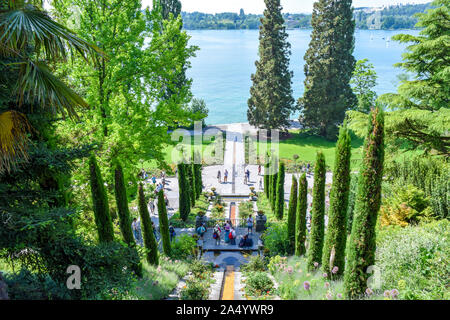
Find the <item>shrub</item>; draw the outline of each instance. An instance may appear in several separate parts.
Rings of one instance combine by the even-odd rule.
[[[191,236],[187,234],[183,234],[181,235],[176,237],[176,241],[172,243],[171,252],[171,256],[178,259],[184,259],[188,258],[193,255],[194,255],[196,247],[196,240]]]
[[[263,257],[262,257],[258,255],[257,256],[253,256],[251,257],[249,262],[248,263],[241,266],[241,271],[246,272],[265,271],[266,269],[266,265]]]
[[[397,187],[391,196],[384,200],[384,204],[381,208],[380,212],[381,224],[382,226],[397,225],[404,227],[410,224],[414,224],[424,219],[430,218],[432,214],[432,209],[429,207],[430,203],[429,197],[425,197],[425,192],[411,185],[407,186],[403,186]]]
[[[450,223],[447,219],[426,224],[421,224],[417,226],[410,226],[403,228],[392,226],[381,229],[377,235],[376,266],[380,268],[382,284],[382,290],[396,288],[400,291],[400,299],[433,299],[448,300],[450,297],[448,289],[448,277],[450,270],[448,263],[450,259],[450,249],[448,242],[450,235]]]
[[[287,225],[284,223],[275,223],[267,227],[269,228],[261,235],[261,238],[264,242],[265,249],[267,250],[269,256],[280,255],[288,255],[290,251],[289,237],[287,231]]]
[[[253,202],[248,201],[244,201],[239,203],[239,215],[240,219],[246,219],[250,216],[253,215]]]
[[[274,284],[266,272],[257,271],[255,272],[249,273],[246,279],[245,291],[248,296],[258,297],[262,295],[270,294],[274,287]]]

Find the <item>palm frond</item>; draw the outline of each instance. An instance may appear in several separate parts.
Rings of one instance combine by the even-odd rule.
[[[11,170],[15,165],[16,161],[20,158],[26,160],[28,159],[27,152],[27,147],[29,142],[27,134],[32,129],[26,117],[22,114],[16,111],[7,111],[0,114],[0,173]]]
[[[87,60],[91,56],[95,54],[105,55],[97,46],[96,46],[76,36],[76,34],[64,26],[52,20],[47,13],[31,5],[24,5],[20,6],[16,6],[11,10],[7,10],[0,13],[0,43],[16,52],[21,52],[29,46],[34,46],[37,53],[43,52],[45,59],[53,61],[61,59],[67,60],[68,52],[77,52]]]
[[[75,106],[88,107],[88,103],[63,82],[53,75],[44,62],[34,62],[30,60],[22,63],[19,74],[18,87],[16,88],[19,99],[19,106],[23,103],[37,104],[46,108],[50,108],[53,113],[60,112],[65,117],[67,110],[69,117],[76,117]]]

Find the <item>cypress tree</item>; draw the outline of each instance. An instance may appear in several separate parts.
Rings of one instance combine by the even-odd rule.
[[[196,199],[198,200],[202,192],[203,186],[202,177],[202,173],[201,168],[202,170],[202,165],[200,164],[194,164],[195,180]]]
[[[129,210],[125,184],[124,182],[123,169],[120,163],[116,160],[114,172],[115,182],[115,195],[118,213],[120,229],[123,236],[125,242],[131,247],[136,247],[132,231],[130,214]],[[138,277],[142,277],[142,265],[139,263],[132,265],[132,267]]]
[[[375,230],[378,212],[380,208],[381,198],[381,187],[383,171],[384,153],[384,116],[383,111],[379,108],[371,111],[369,118],[368,132],[365,140],[363,152],[364,156],[359,175],[358,187],[352,226],[352,230],[348,245],[347,255],[347,263],[344,275],[344,287],[347,298],[355,298],[363,294],[367,286],[367,280],[370,275],[366,273],[368,267],[374,264],[375,260],[375,253],[376,245]]]
[[[290,244],[293,252],[295,248],[295,232],[296,216],[297,204],[297,200],[298,194],[297,196],[298,183],[296,178],[293,174],[292,177],[292,184],[291,188],[289,204],[287,228],[290,241]]]
[[[313,197],[313,202],[311,214],[311,227],[310,242],[308,251],[307,264],[308,270],[312,270],[315,268],[314,263],[320,263],[322,258],[322,250],[324,239],[324,226],[325,204],[325,181],[326,175],[325,158],[322,152],[320,150],[317,154],[314,176]]]
[[[184,164],[178,164],[178,173],[179,195],[179,208],[180,216],[183,221],[187,221],[190,211],[191,207],[190,205],[189,188],[188,181],[186,177],[185,166]]]
[[[293,92],[291,87],[293,74],[289,70],[290,45],[287,41],[288,35],[285,29],[283,16],[281,12],[282,8],[280,4],[280,0],[265,0],[266,8],[264,12],[264,16],[261,20],[259,39],[259,61],[255,61],[256,69],[256,73],[252,75],[252,86],[250,90],[251,97],[248,101],[248,109],[247,116],[250,124],[259,128],[270,129],[284,129],[289,127],[289,118],[294,108]]]
[[[346,229],[346,216],[348,208],[350,178],[351,140],[346,121],[344,121],[344,125],[340,129],[339,137],[336,148],[335,161],[335,166],[333,174],[333,179],[330,197],[330,205],[328,217],[328,225],[325,240],[322,259],[322,267],[324,272],[331,276],[331,271],[335,266],[339,268],[336,275],[342,275],[344,270],[345,262],[345,250],[347,234]]]
[[[148,210],[147,203],[144,194],[143,185],[144,184],[140,183],[138,189],[138,204],[141,221],[141,224],[144,242],[145,247],[147,251],[146,258],[149,264],[155,265],[159,264],[158,252],[157,243],[155,237],[153,233],[153,229],[152,224]]]
[[[268,174],[269,168],[269,164],[267,164],[265,165],[264,176],[264,191],[267,198],[268,200],[270,197],[270,175]]]
[[[279,171],[277,175],[277,180],[275,200],[275,214],[278,220],[282,220],[283,218],[285,205],[284,194],[285,171],[285,164],[282,162],[280,162],[279,167]]]
[[[196,197],[195,192],[195,182],[194,173],[192,167],[192,165],[186,164],[184,164],[186,174],[187,178],[187,184],[189,195],[190,205],[192,209],[195,205],[195,201]]]
[[[113,226],[109,210],[109,207],[107,195],[102,177],[95,156],[91,155],[89,162],[90,178],[91,192],[93,204],[93,208],[96,226],[97,226],[98,238],[100,242],[110,242],[114,240],[114,233]]]
[[[160,190],[158,194],[158,212],[160,229],[164,253],[168,256],[170,256],[171,250],[170,238],[169,233],[169,223],[168,221],[167,210],[164,198],[164,194],[163,190]]]
[[[275,207],[277,191],[277,187],[278,173],[274,173],[276,174],[271,175],[271,181],[270,196],[270,200],[273,211],[274,212],[275,212]]]
[[[131,224],[130,212],[129,211],[128,202],[124,180],[123,171],[122,167],[119,162],[116,162],[114,170],[115,186],[115,196],[117,208],[119,219],[119,224],[121,232],[125,242],[130,246],[135,246],[135,243],[132,231]]]
[[[295,255],[298,256],[304,255],[306,252],[305,244],[306,236],[306,225],[307,203],[308,188],[306,174],[304,172],[299,181],[299,186],[297,206],[295,228],[296,228],[295,239],[296,243],[295,248]]]
[[[304,96],[299,101],[299,106],[302,110],[300,120],[301,124],[308,128],[329,139],[335,139],[338,131],[336,125],[344,120],[346,110],[354,108],[357,104],[357,99],[350,86],[350,82],[356,62],[353,56],[355,23],[353,17],[352,0],[333,1],[319,0],[314,3],[314,8],[311,23],[313,29],[309,46],[304,58],[305,62],[304,70],[306,78],[304,82],[305,90]]]

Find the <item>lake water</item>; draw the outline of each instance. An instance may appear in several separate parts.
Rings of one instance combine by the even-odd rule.
[[[218,124],[240,122],[247,122],[247,102],[251,85],[251,74],[256,71],[255,62],[258,50],[258,30],[189,30],[188,34],[192,37],[189,43],[200,47],[196,57],[192,59],[192,66],[187,75],[193,79],[192,91],[195,97],[204,99],[209,110],[208,124]],[[374,66],[379,78],[376,93],[381,94],[395,91],[398,83],[397,76],[402,73],[402,69],[394,68],[394,64],[399,62],[406,46],[393,41],[387,41],[394,35],[400,33],[418,34],[418,30],[387,31],[357,30],[355,34],[356,42],[354,55],[357,60],[367,58]],[[289,41],[292,47],[291,63],[290,68],[294,72],[293,85],[294,97],[296,101],[303,93],[304,74],[303,70],[304,62],[303,58],[309,44],[311,30],[289,30]]]

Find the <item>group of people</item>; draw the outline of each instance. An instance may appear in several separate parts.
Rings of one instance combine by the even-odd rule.
[[[218,246],[220,245],[223,232],[223,239],[225,243],[229,243],[231,245],[236,245],[236,240],[237,236],[236,231],[231,222],[231,220],[227,220],[222,227],[217,223],[213,229],[212,237],[215,241],[215,245]],[[239,243],[239,247],[249,247],[253,246],[253,241],[249,235],[253,233],[253,219],[250,215],[246,220],[247,226],[247,234],[241,237],[241,239]],[[207,228],[205,223],[204,223],[198,227],[196,231],[200,239],[200,240],[204,240],[204,236],[207,232]]]
[[[225,168],[224,173],[223,183],[227,183],[228,181],[228,177],[229,173],[227,169],[226,170]],[[222,175],[220,170],[218,170],[217,177],[219,183],[222,183],[221,178]]]
[[[143,239],[140,219],[134,218],[132,222],[132,230],[135,241],[138,245],[143,246]],[[176,234],[175,229],[171,224],[169,228],[170,241],[172,242],[175,238]],[[154,236],[157,242],[158,240],[159,242],[159,238],[157,229],[154,222],[152,220],[152,228]]]

